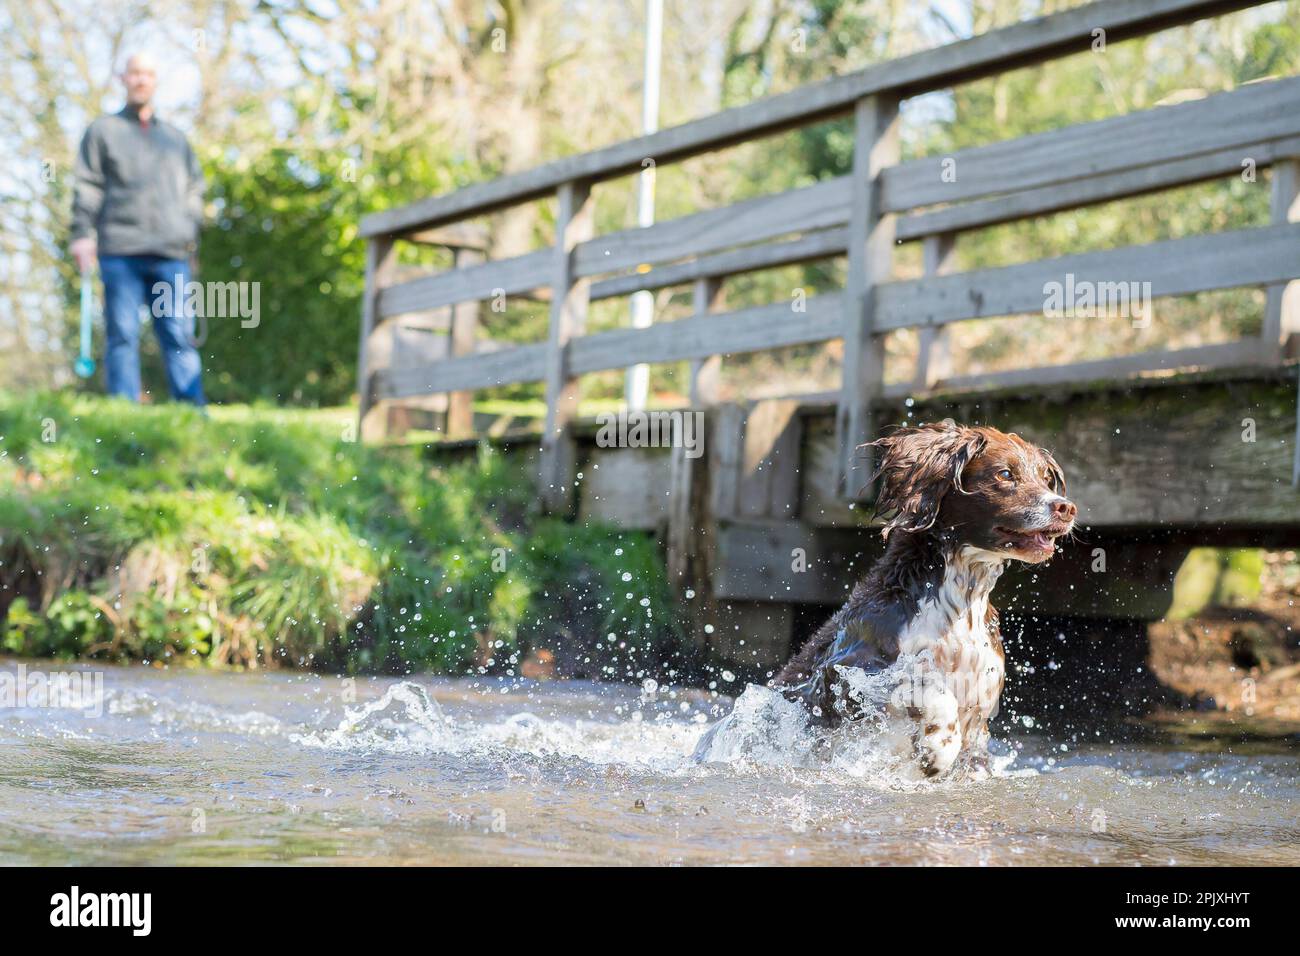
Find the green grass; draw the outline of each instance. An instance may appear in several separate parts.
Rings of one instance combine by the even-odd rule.
[[[213,409],[210,419],[179,405],[144,407],[64,392],[0,398],[0,646],[22,655],[251,666],[279,664],[354,672],[517,670],[523,655],[580,633],[615,634],[638,661],[672,661],[679,641],[662,564],[653,540],[601,526],[568,523],[537,514],[530,483],[504,455],[483,445],[475,459],[451,466],[432,466],[418,447],[372,448],[349,441],[351,417],[346,411],[302,412],[244,407]],[[592,675],[638,677],[626,658],[610,671],[610,661],[591,661]]]
[[[1191,549],[1174,579],[1172,604],[1166,615],[1171,620],[1188,619],[1213,606],[1228,607],[1248,605],[1260,596],[1266,561],[1264,549],[1254,548],[1203,548]]]

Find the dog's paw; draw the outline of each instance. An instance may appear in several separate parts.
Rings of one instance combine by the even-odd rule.
[[[957,701],[940,675],[928,671],[917,675],[910,675],[902,681],[891,697],[890,711],[896,716],[908,718],[912,726],[911,740],[912,754],[924,775],[930,777],[943,773],[953,766],[962,750],[962,736],[959,728]]]
[[[917,760],[926,776],[935,776],[946,771],[954,765],[961,751],[961,737],[958,730],[954,712],[952,720],[945,723],[929,723],[920,728],[916,741]]]

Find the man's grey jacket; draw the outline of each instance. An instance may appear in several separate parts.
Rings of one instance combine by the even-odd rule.
[[[188,259],[195,250],[202,217],[203,177],[196,157],[181,130],[154,117],[142,125],[135,108],[128,106],[118,113],[101,116],[90,125],[82,139],[75,167],[72,236],[74,240],[97,233],[97,248],[100,255],[155,255],[177,259]]]

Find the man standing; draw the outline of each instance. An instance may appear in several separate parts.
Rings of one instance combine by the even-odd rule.
[[[183,306],[190,274],[189,259],[194,253],[202,217],[203,178],[197,160],[182,132],[157,118],[152,102],[158,76],[154,60],[139,53],[128,59],[122,77],[128,102],[120,112],[95,119],[82,138],[76,162],[71,251],[82,273],[91,270],[97,252],[104,289],[107,352],[105,364],[108,394],[140,400],[139,332],[141,307],[148,305],[161,348],[172,398],[204,406],[199,357],[191,339],[191,321]]]

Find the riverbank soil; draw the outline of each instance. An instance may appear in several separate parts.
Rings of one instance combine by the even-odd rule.
[[[1274,552],[1266,555],[1259,594],[1246,604],[1234,606],[1212,606],[1187,619],[1158,621],[1148,627],[1152,669],[1163,684],[1201,703],[1203,709],[1220,714],[1272,721],[1300,721],[1300,568],[1296,552]]]
[[[1005,729],[1034,726],[1054,734],[1093,736],[1100,727],[1105,733],[1140,732],[1140,727],[1187,730],[1190,721],[1208,735],[1283,737],[1300,736],[1300,563],[1295,552],[1265,552],[1261,571],[1249,596],[1236,596],[1232,605],[1212,604],[1185,616],[1170,616],[1156,622],[1024,615],[1009,611],[1003,616],[1003,636],[1007,659],[1007,676],[998,723]]]

